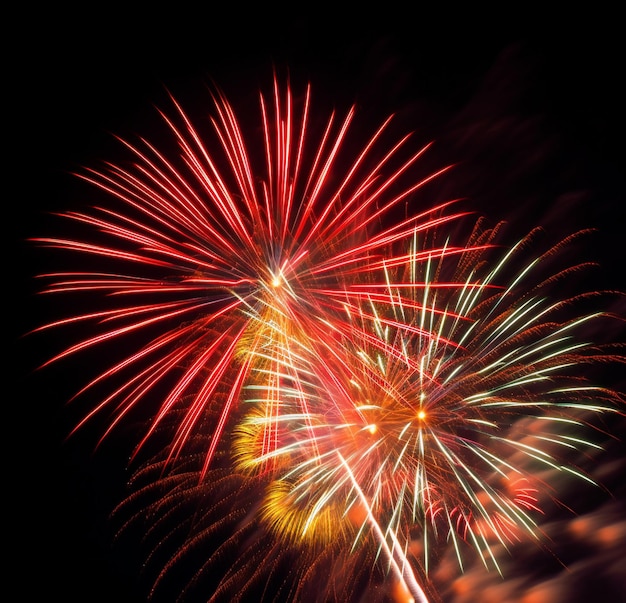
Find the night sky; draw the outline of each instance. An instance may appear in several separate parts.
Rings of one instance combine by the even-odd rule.
[[[139,584],[136,562],[112,547],[109,513],[124,495],[135,435],[127,425],[94,450],[105,425],[96,422],[69,439],[65,438],[87,406],[65,404],[99,360],[97,353],[66,364],[35,370],[64,344],[52,335],[24,335],[64,310],[62,302],[40,299],[35,276],[53,265],[45,253],[26,242],[27,237],[54,235],[51,212],[90,205],[85,189],[70,172],[116,156],[115,135],[145,134],[155,120],[154,106],[165,101],[167,88],[195,115],[209,98],[204,84],[214,79],[234,101],[246,102],[271,81],[273,67],[288,68],[294,82],[312,81],[314,106],[346,108],[355,101],[361,113],[375,124],[394,111],[404,127],[424,140],[435,140],[430,162],[459,164],[448,193],[466,197],[472,208],[494,220],[508,219],[517,233],[539,224],[556,237],[586,225],[599,229],[588,250],[591,259],[598,261],[597,286],[625,290],[624,217],[626,204],[624,91],[623,80],[626,43],[616,14],[572,14],[551,18],[528,14],[451,14],[453,9],[410,13],[383,7],[338,15],[313,3],[306,9],[247,10],[240,5],[218,10],[173,8],[115,9],[108,4],[76,11],[56,6],[13,15],[4,26],[16,33],[14,45],[5,51],[5,144],[5,207],[8,211],[6,260],[9,335],[5,352],[5,404],[9,411],[4,459],[5,531],[13,533],[5,550],[10,559],[7,574],[18,590],[13,600],[58,600],[66,602],[139,602],[145,600],[145,584]],[[581,526],[603,526],[610,541],[591,548],[574,563],[592,566],[594,554],[606,566],[626,555],[624,485],[611,503],[581,504]],[[622,446],[611,444],[614,464],[610,472],[626,472]],[[589,582],[595,601],[625,601],[624,591],[601,597],[598,584]],[[619,369],[606,372],[619,389],[626,383]],[[582,601],[584,578],[577,578],[578,593],[563,601]],[[601,334],[608,340],[625,336],[623,331]],[[610,309],[626,315],[623,302]]]

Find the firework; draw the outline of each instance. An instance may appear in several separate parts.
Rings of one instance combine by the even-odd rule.
[[[585,380],[580,370],[587,365],[624,359],[592,345],[582,334],[605,315],[585,310],[591,294],[553,295],[584,264],[554,269],[551,264],[577,234],[542,253],[528,256],[535,232],[502,252],[499,241],[502,225],[486,229],[481,219],[459,243],[451,230],[467,212],[452,211],[452,201],[410,210],[420,190],[446,170],[416,177],[426,146],[412,149],[409,136],[388,140],[391,118],[354,147],[349,136],[356,113],[352,107],[341,120],[333,112],[320,127],[310,111],[310,87],[299,98],[275,79],[271,96],[260,94],[259,138],[247,137],[231,104],[218,89],[208,132],[193,123],[172,97],[172,114],[160,113],[178,153],[167,153],[146,140],[123,143],[132,161],[78,174],[106,196],[108,204],[63,215],[88,234],[75,237],[34,239],[43,246],[73,252],[93,263],[88,270],[47,274],[47,293],[95,297],[97,307],[41,328],[79,327],[93,329],[49,362],[91,349],[114,349],[116,361],[85,384],[77,395],[109,388],[76,429],[101,413],[111,414],[107,434],[140,406],[149,405],[150,420],[136,451],[153,441],[158,452],[133,481],[134,492],[118,511],[132,514],[124,529],[145,520],[156,593],[183,565],[189,589],[218,574],[207,586],[215,601],[247,594],[303,601],[315,587],[313,600],[344,601],[366,592],[375,601],[378,585],[390,577],[407,596],[424,603],[433,559],[440,546],[453,546],[461,570],[470,554],[500,571],[496,547],[510,548],[523,538],[540,541],[541,495],[550,489],[540,476],[545,468],[594,481],[568,460],[568,453],[598,446],[587,433],[599,416],[618,410],[621,395]],[[192,563],[189,554],[211,544],[209,553]],[[225,569],[222,560],[235,551],[238,559]]]
[[[111,429],[144,400],[150,400],[152,421],[138,448],[144,445],[167,415],[182,404],[187,404],[171,440],[170,457],[179,455],[210,409],[215,421],[208,433],[204,424],[206,471],[254,365],[257,381],[262,373],[266,416],[270,418],[264,446],[273,448],[272,423],[279,416],[284,387],[298,389],[297,358],[316,341],[344,333],[351,328],[341,317],[343,307],[357,307],[368,293],[360,283],[367,280],[379,304],[393,303],[376,280],[383,262],[402,263],[406,259],[393,251],[398,244],[420,232],[460,217],[461,213],[447,213],[450,202],[401,219],[402,205],[443,171],[415,178],[416,166],[428,146],[410,150],[409,136],[388,143],[386,135],[391,119],[386,120],[354,155],[342,151],[356,112],[352,107],[341,120],[333,112],[320,129],[311,127],[309,87],[298,100],[275,79],[271,100],[260,94],[260,129],[258,139],[247,140],[228,99],[216,90],[210,135],[192,123],[174,98],[172,116],[161,113],[178,153],[165,153],[143,138],[136,144],[122,142],[130,155],[128,164],[107,164],[104,169],[83,171],[79,176],[107,194],[107,203],[90,211],[65,213],[85,238],[37,238],[37,244],[79,254],[90,262],[89,270],[43,275],[49,282],[46,293],[75,295],[87,307],[86,294],[97,300],[93,310],[57,321],[43,328],[77,326],[89,334],[57,355],[50,363],[90,348],[113,346],[127,351],[78,393],[108,385],[108,391],[83,420],[109,411]],[[453,254],[455,249],[431,249],[430,255]]]
[[[479,221],[450,279],[468,284],[466,288],[429,288],[447,275],[441,261],[409,263],[400,270],[387,271],[387,296],[400,300],[406,297],[402,290],[418,291],[419,299],[382,308],[372,300],[354,314],[352,337],[328,348],[326,356],[334,360],[317,369],[310,393],[312,414],[285,413],[286,427],[278,438],[281,444],[269,454],[282,469],[270,487],[261,513],[283,541],[316,540],[329,544],[342,527],[352,526],[353,550],[362,546],[360,539],[374,527],[381,553],[418,601],[426,600],[410,568],[412,564],[428,575],[431,555],[444,543],[452,543],[461,571],[471,548],[487,567],[500,568],[494,546],[509,549],[524,538],[541,542],[539,497],[552,490],[539,476],[549,468],[592,483],[593,479],[567,461],[575,451],[599,449],[591,427],[598,415],[617,412],[622,399],[617,392],[595,386],[583,377],[582,367],[597,363],[624,360],[603,350],[579,337],[588,325],[602,319],[602,313],[574,311],[577,305],[583,308],[591,295],[581,294],[550,301],[550,293],[586,266],[571,265],[552,273],[549,263],[585,232],[575,234],[535,258],[523,255],[537,233],[532,233],[501,256],[494,256],[493,244],[499,229],[483,230]],[[235,457],[243,469],[267,462],[257,441],[265,423],[252,397],[253,409],[237,430]],[[421,257],[415,245],[407,255]],[[381,318],[378,324],[369,320],[373,314]],[[390,325],[416,325],[415,330]]]

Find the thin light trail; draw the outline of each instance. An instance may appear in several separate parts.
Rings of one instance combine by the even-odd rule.
[[[416,579],[409,562],[402,550],[401,546],[392,532],[393,548],[389,547],[384,534],[381,528],[373,514],[371,508],[350,467],[340,452],[336,451],[342,466],[344,467],[359,498],[366,511],[367,517],[378,539],[398,577],[414,598],[414,602],[425,603],[429,603],[428,599]]]

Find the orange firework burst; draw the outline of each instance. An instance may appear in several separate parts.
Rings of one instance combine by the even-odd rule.
[[[378,544],[396,564],[397,573],[417,600],[425,600],[407,566],[410,558],[428,573],[430,556],[437,543],[452,542],[461,568],[469,544],[487,566],[499,567],[494,544],[507,548],[525,536],[538,541],[539,490],[550,490],[538,475],[547,468],[594,481],[567,461],[573,450],[589,450],[599,447],[586,433],[595,416],[619,411],[620,394],[591,384],[579,373],[584,365],[624,360],[578,338],[585,325],[601,319],[602,313],[577,313],[572,309],[588,300],[586,293],[551,302],[547,292],[584,268],[575,264],[546,275],[542,266],[583,232],[568,238],[538,257],[525,257],[523,248],[532,242],[532,233],[499,257],[492,250],[499,228],[483,231],[479,221],[450,279],[468,286],[438,289],[435,285],[447,270],[439,260],[410,264],[387,272],[387,297],[402,301],[404,288],[414,292],[412,305],[399,301],[381,308],[373,299],[351,317],[355,326],[350,337],[328,346],[325,357],[332,360],[310,371],[310,413],[286,412],[279,446],[270,455],[279,469],[265,514],[282,534],[291,530],[291,538],[330,540],[341,528],[329,526],[328,517],[357,518],[353,547],[371,526],[379,535]],[[236,450],[245,450],[244,467],[265,464],[268,458],[260,454],[254,459],[254,435],[263,430],[263,421],[256,407],[240,427]],[[421,560],[414,555],[415,542],[420,541]],[[529,427],[536,419],[542,428]],[[416,248],[410,256],[421,257]]]

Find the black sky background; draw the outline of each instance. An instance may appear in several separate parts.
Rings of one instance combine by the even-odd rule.
[[[5,424],[5,523],[10,537],[8,577],[19,593],[14,600],[58,600],[68,602],[137,602],[144,599],[135,581],[137,570],[111,551],[108,514],[123,495],[134,434],[123,431],[94,451],[102,425],[93,425],[66,442],[68,431],[84,409],[65,406],[97,356],[58,369],[34,370],[60,348],[54,336],[24,335],[64,308],[41,302],[35,275],[48,268],[48,259],[25,240],[29,237],[55,235],[48,212],[90,204],[69,172],[116,156],[112,134],[144,134],[166,87],[196,112],[194,92],[212,77],[236,103],[270,83],[272,65],[289,68],[295,80],[313,82],[313,102],[344,107],[355,100],[374,126],[390,112],[397,112],[403,125],[425,139],[436,139],[433,163],[462,162],[450,192],[467,195],[474,207],[494,220],[505,218],[519,224],[520,231],[541,223],[552,233],[590,225],[600,229],[590,251],[601,264],[596,279],[608,288],[624,289],[625,157],[624,37],[611,11],[549,16],[522,8],[507,13],[459,14],[450,9],[426,11],[421,5],[401,9],[385,4],[370,9],[308,6],[266,9],[232,6],[117,8],[105,4],[73,9],[60,6],[16,12],[5,24],[16,40],[5,50],[5,144],[5,226],[7,232],[5,298],[9,306],[4,405],[10,411]]]

